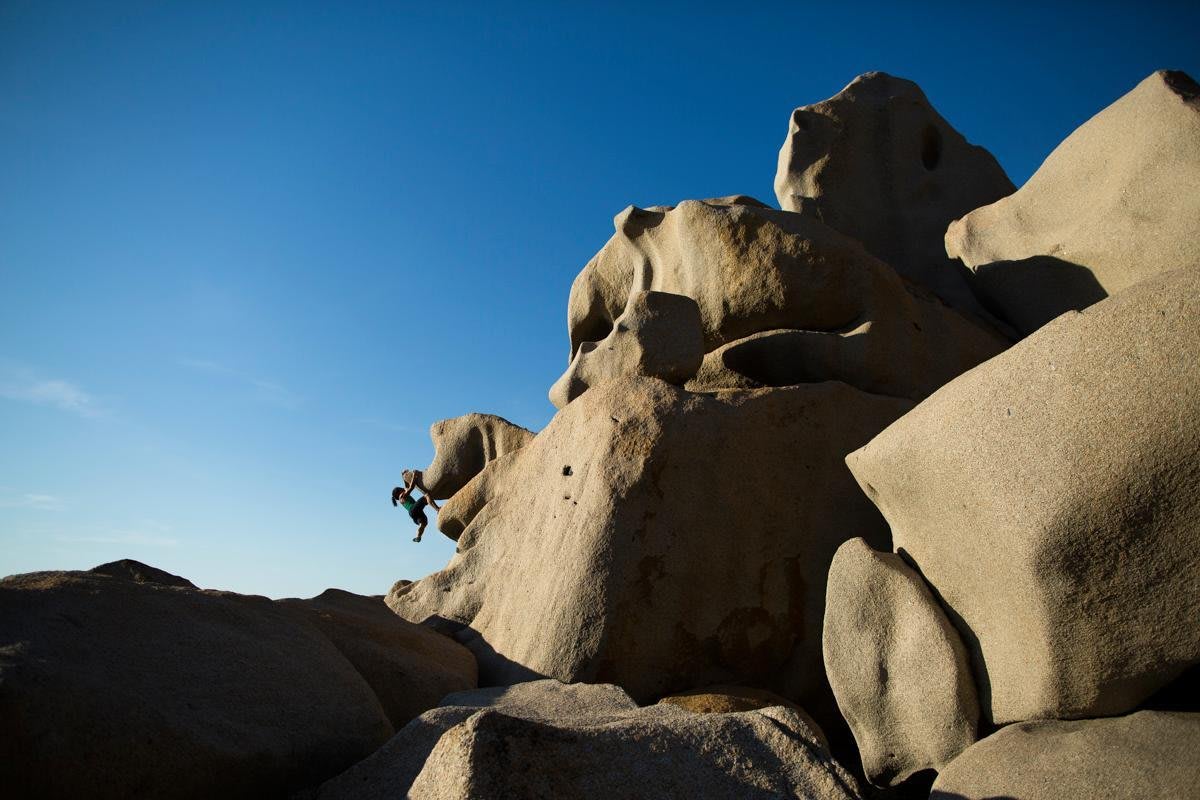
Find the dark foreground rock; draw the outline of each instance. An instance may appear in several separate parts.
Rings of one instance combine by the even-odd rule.
[[[333,776],[371,753],[391,736],[393,727],[375,691],[342,652],[370,652],[368,645],[346,646],[348,637],[374,635],[363,627],[330,637],[337,614],[309,625],[295,609],[261,598],[86,572],[48,572],[14,576],[0,581],[0,786],[12,797],[278,797]],[[305,614],[320,613],[320,597]],[[391,640],[384,636],[375,645],[385,648]]]

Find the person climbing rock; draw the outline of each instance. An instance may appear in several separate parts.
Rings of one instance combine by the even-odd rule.
[[[412,541],[420,543],[428,521],[424,508],[428,505],[437,510],[441,510],[423,484],[421,472],[416,470],[404,470],[402,476],[405,482],[405,487],[393,487],[391,499],[393,506],[402,505],[418,528],[417,535]],[[411,494],[416,490],[422,491],[422,496],[416,500]]]

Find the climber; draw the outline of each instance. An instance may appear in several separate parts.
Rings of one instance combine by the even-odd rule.
[[[417,535],[412,541],[420,543],[428,521],[424,509],[427,504],[436,510],[441,510],[424,485],[421,472],[414,470],[404,470],[402,476],[405,482],[405,487],[395,487],[392,491],[392,506],[402,505],[409,514],[414,523],[418,525]],[[421,491],[423,496],[418,499],[413,498],[411,493],[415,490]]]

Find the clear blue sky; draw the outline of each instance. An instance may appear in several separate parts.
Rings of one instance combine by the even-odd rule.
[[[128,556],[183,574],[204,586],[271,595],[312,595],[331,585],[370,594],[442,567],[454,548],[439,533],[414,546],[411,523],[387,501],[401,467],[429,462],[428,424],[470,411],[493,412],[537,430],[553,416],[545,393],[566,362],[565,303],[572,278],[611,234],[611,217],[628,204],[656,204],[742,192],[769,202],[776,157],[792,107],[830,97],[859,73],[879,69],[917,81],[951,124],[996,155],[1019,186],[1064,136],[1156,68],[1181,68],[1200,78],[1200,13],[1153,3],[1000,4],[988,11],[971,3],[543,3],[485,12],[483,3],[7,2],[0,3],[0,575],[42,569],[77,569]]]

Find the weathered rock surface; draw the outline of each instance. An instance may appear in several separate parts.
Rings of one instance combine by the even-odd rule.
[[[153,583],[162,585],[189,588],[198,588],[189,580],[182,577],[131,559],[121,559],[116,561],[100,565],[89,570],[93,573],[128,579],[140,583]]]
[[[1108,800],[1176,800],[1195,797],[1200,789],[1200,714],[1142,711],[1124,717],[1073,721],[1046,721],[1019,723],[1004,728],[969,748],[942,771],[934,785],[930,800],[980,800],[1003,797],[1024,800],[1059,800],[1063,798],[1104,798]]]
[[[797,714],[810,729],[815,740],[828,750],[829,745],[821,728],[803,708],[788,699],[769,691],[753,687],[720,685],[669,695],[660,699],[658,703],[674,705],[692,713],[733,713],[758,710],[775,706],[781,706]]]
[[[1200,270],[1184,269],[1154,277],[1087,310],[1062,316],[1010,350],[951,382],[847,459],[850,469],[890,522],[895,550],[905,552],[944,601],[969,650],[984,717],[997,723],[1030,719],[1103,716],[1126,712],[1200,658],[1200,340]]]
[[[489,709],[481,710],[442,736],[413,784],[410,797],[444,800],[484,797],[625,798],[663,797],[746,798],[804,797],[816,800],[859,798],[856,784],[814,739],[800,716],[782,707],[731,714],[694,715],[665,704],[600,718],[532,720]]]
[[[375,693],[393,726],[398,729],[419,714],[438,705],[443,696],[477,687],[477,670],[474,656],[463,646],[425,627],[407,622],[390,611],[381,598],[363,596],[335,589],[330,589],[309,600],[287,599],[278,601],[279,605],[322,632],[354,667]]]
[[[15,797],[273,797],[324,780],[370,754],[394,731],[373,691],[328,639],[311,626],[301,624],[267,598],[188,589],[83,572],[49,572],[15,576],[0,581],[0,784]]]
[[[897,554],[875,552],[861,538],[844,542],[835,555],[829,573],[823,636],[824,664],[839,707],[855,736],[866,778],[879,785],[896,785],[920,770],[941,768],[975,741],[979,715],[978,699],[963,643],[922,580]]]
[[[534,433],[496,415],[473,413],[458,417],[439,421],[431,426],[430,433],[435,449],[435,459],[421,474],[421,481],[425,489],[436,499],[449,498],[480,472],[489,461],[521,448],[534,437]]]
[[[594,385],[617,377],[638,376],[658,378],[681,386],[697,373],[705,353],[699,310],[695,301],[683,295],[647,291],[632,293],[624,311],[614,322],[612,330],[600,342],[583,342],[575,353],[568,369],[549,391],[549,399],[559,409]]]
[[[1083,308],[1152,275],[1182,267],[1200,268],[1200,91],[1200,87],[1183,72],[1156,72],[1063,140],[1019,192],[970,213],[949,227],[945,239],[947,252],[975,271],[975,287],[1002,315],[1024,332],[1029,333],[1065,311]]]
[[[958,265],[947,258],[942,242],[948,224],[968,212],[1012,193],[1015,189],[994,157],[984,149],[970,144],[939,115],[916,84],[878,71],[859,76],[833,98],[794,110],[778,161],[774,187],[781,208],[815,218],[862,243],[869,252],[891,265],[901,275],[931,290],[957,308],[976,314],[983,313]]]
[[[800,702],[826,725],[818,709],[829,696],[819,651],[825,576],[835,548],[850,535],[862,533],[878,546],[887,547],[886,526],[845,469],[843,457],[911,407],[909,401],[870,395],[836,382],[773,390],[692,394],[658,380],[633,378],[603,383],[568,405],[527,447],[494,462],[446,504],[438,519],[444,530],[459,539],[458,551],[444,570],[390,593],[388,604],[414,623],[437,617],[468,624],[479,636],[469,643],[479,659],[481,683],[510,683],[536,674],[562,680],[617,683],[643,703],[675,691],[721,682],[766,686]]]
[[[429,755],[443,735],[484,708],[498,710],[509,716],[533,720],[573,719],[580,718],[602,719],[636,710],[638,705],[619,687],[601,684],[564,684],[555,680],[538,680],[505,687],[496,687],[452,694],[444,698],[441,706],[427,711],[402,729],[376,752],[344,773],[322,785],[315,794],[316,800],[386,800],[407,796],[414,780],[423,768]]]
[[[688,385],[694,389],[745,388],[839,379],[873,393],[922,398],[943,383],[1006,348],[1009,340],[950,309],[929,293],[901,279],[894,270],[865,251],[859,243],[816,220],[768,208],[746,197],[685,202],[675,207],[629,208],[615,218],[616,233],[575,279],[570,296],[568,322],[573,358],[589,342],[604,341],[626,309],[631,292],[650,290],[694,298],[699,308],[707,357],[699,375]]]

